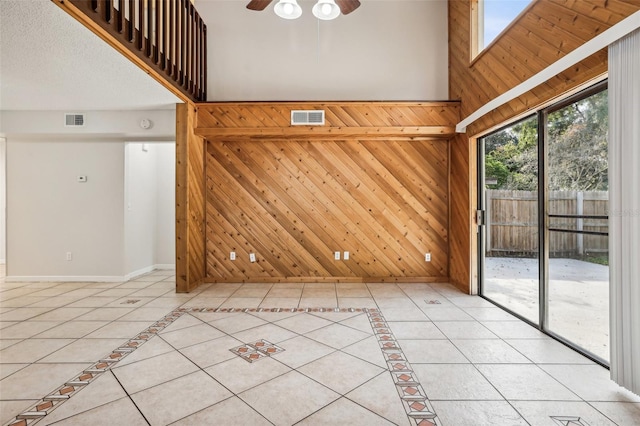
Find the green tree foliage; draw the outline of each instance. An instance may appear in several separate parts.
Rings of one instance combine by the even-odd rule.
[[[549,115],[548,133],[549,161],[549,188],[553,190],[576,190],[583,191],[608,190],[608,93],[604,91],[568,106]]]
[[[607,90],[553,112],[548,117],[547,128],[548,136],[547,140],[548,176],[549,190],[608,190],[608,105]],[[537,117],[533,117],[485,137],[485,177],[498,180],[495,185],[489,185],[493,189],[525,190],[532,191],[537,190],[538,174],[538,152]]]
[[[490,135],[485,138],[485,176],[497,179],[497,184],[489,186],[494,189],[529,190],[537,190],[537,118],[533,117]]]

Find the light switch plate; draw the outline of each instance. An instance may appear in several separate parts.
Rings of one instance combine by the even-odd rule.
[[[348,251],[344,251],[343,255],[343,259],[345,260],[349,260],[350,258],[350,252]]]
[[[236,259],[236,252],[232,252],[234,251],[230,252],[230,260],[235,261]]]
[[[336,251],[335,253],[334,251],[334,260],[339,260],[341,259],[341,255],[340,251]]]
[[[256,257],[255,253],[250,253],[249,258],[250,256],[250,260],[253,264],[253,262],[256,262]]]

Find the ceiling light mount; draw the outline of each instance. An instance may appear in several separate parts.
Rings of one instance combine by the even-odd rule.
[[[281,0],[274,6],[274,11],[280,18],[291,20],[299,18],[302,14],[302,8],[298,5],[296,0]]]
[[[360,0],[318,0],[312,10],[315,17],[321,20],[331,20],[336,18],[341,15],[348,15],[360,6]],[[274,12],[281,18],[290,20],[299,18],[302,14],[302,8],[298,5],[297,0],[279,0],[274,8]],[[246,7],[250,10],[257,11],[263,11],[271,4],[273,0],[250,0]]]
[[[317,18],[321,20],[332,20],[338,17],[341,13],[340,9],[334,0],[319,0],[314,6],[312,10],[313,15]]]

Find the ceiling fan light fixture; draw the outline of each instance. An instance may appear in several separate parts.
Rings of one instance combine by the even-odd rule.
[[[341,13],[340,9],[334,0],[319,0],[314,6],[312,10],[314,16],[321,20],[332,20],[338,17]]]
[[[296,0],[281,0],[275,5],[274,9],[275,13],[280,17],[284,19],[296,19],[300,17],[302,13],[302,8],[298,5]]]

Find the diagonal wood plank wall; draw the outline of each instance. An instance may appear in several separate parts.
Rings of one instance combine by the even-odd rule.
[[[447,280],[449,274],[449,141],[458,118],[458,103],[443,103],[237,104],[199,104],[196,133],[206,138],[206,282],[250,281],[259,282],[296,281],[420,281]],[[291,109],[325,109],[328,123],[322,127],[290,127]],[[334,260],[334,251],[350,251],[350,260]],[[432,254],[432,262],[424,262],[425,251]],[[257,263],[249,262],[249,253],[256,253]],[[228,258],[232,250],[238,255],[234,262]],[[264,134],[264,128],[281,130]]]

